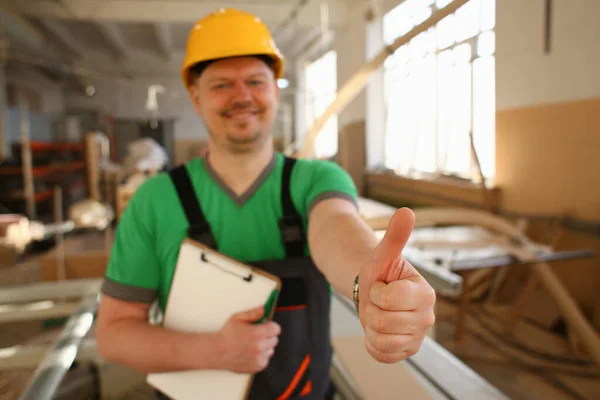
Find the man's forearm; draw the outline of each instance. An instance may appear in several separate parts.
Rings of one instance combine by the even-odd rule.
[[[378,245],[378,240],[371,228],[355,215],[348,213],[341,213],[332,215],[320,224],[318,229],[313,235],[309,235],[309,243],[313,259],[318,267],[336,290],[351,300],[353,283],[362,266],[368,262],[374,249]]]
[[[123,320],[112,323],[97,333],[100,355],[108,361],[123,365],[140,372],[145,373],[177,371],[195,369],[216,369],[220,368],[219,362],[220,346],[215,334],[190,334],[177,332],[158,326],[153,326],[144,321],[130,320]]]

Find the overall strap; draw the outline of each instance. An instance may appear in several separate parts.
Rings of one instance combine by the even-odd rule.
[[[283,215],[279,224],[284,245],[287,257],[301,257],[304,255],[305,243],[305,239],[302,216],[298,213],[292,201],[290,190],[291,176],[296,160],[285,156],[284,162],[281,189],[281,200]]]
[[[168,172],[174,184],[188,221],[189,227],[187,232],[188,237],[204,244],[212,248],[216,249],[217,245],[208,222],[205,217],[200,205],[200,203],[195,193],[192,183],[185,165],[181,165]]]

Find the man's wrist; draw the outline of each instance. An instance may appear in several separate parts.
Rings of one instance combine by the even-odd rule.
[[[197,354],[193,356],[195,365],[194,365],[193,369],[215,369],[217,370],[226,369],[225,345],[220,334],[217,332],[215,333],[201,333],[196,335]]]

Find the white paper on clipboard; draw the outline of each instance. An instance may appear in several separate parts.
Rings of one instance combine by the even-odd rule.
[[[202,333],[218,331],[233,314],[265,304],[274,290],[279,291],[281,286],[279,278],[242,264],[189,239],[185,239],[181,247],[171,288],[164,315],[164,326],[178,331]],[[193,370],[161,373],[152,373],[147,376],[147,383],[175,400],[195,400],[199,398],[230,400],[241,400],[246,399],[253,375],[219,370]]]

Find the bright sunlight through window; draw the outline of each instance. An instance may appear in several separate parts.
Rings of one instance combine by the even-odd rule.
[[[316,119],[323,114],[326,109],[331,103],[335,99],[337,87],[337,57],[335,51],[330,51],[310,64],[306,68],[306,126],[311,128]],[[331,117],[325,125],[315,141],[314,149],[316,158],[329,158],[336,154],[338,150],[338,124],[337,117]]]
[[[472,156],[469,134],[472,130],[476,150],[485,178],[493,178],[495,171],[495,55],[495,0],[471,0],[452,14],[440,21],[437,25],[422,33],[400,48],[385,61],[384,68],[386,115],[386,136],[385,159],[386,167],[394,170],[399,174],[412,176],[416,174],[451,175],[477,180],[479,176],[475,160]],[[429,17],[439,7],[444,7],[449,0],[407,0],[385,15],[383,21],[384,41],[389,44]]]

